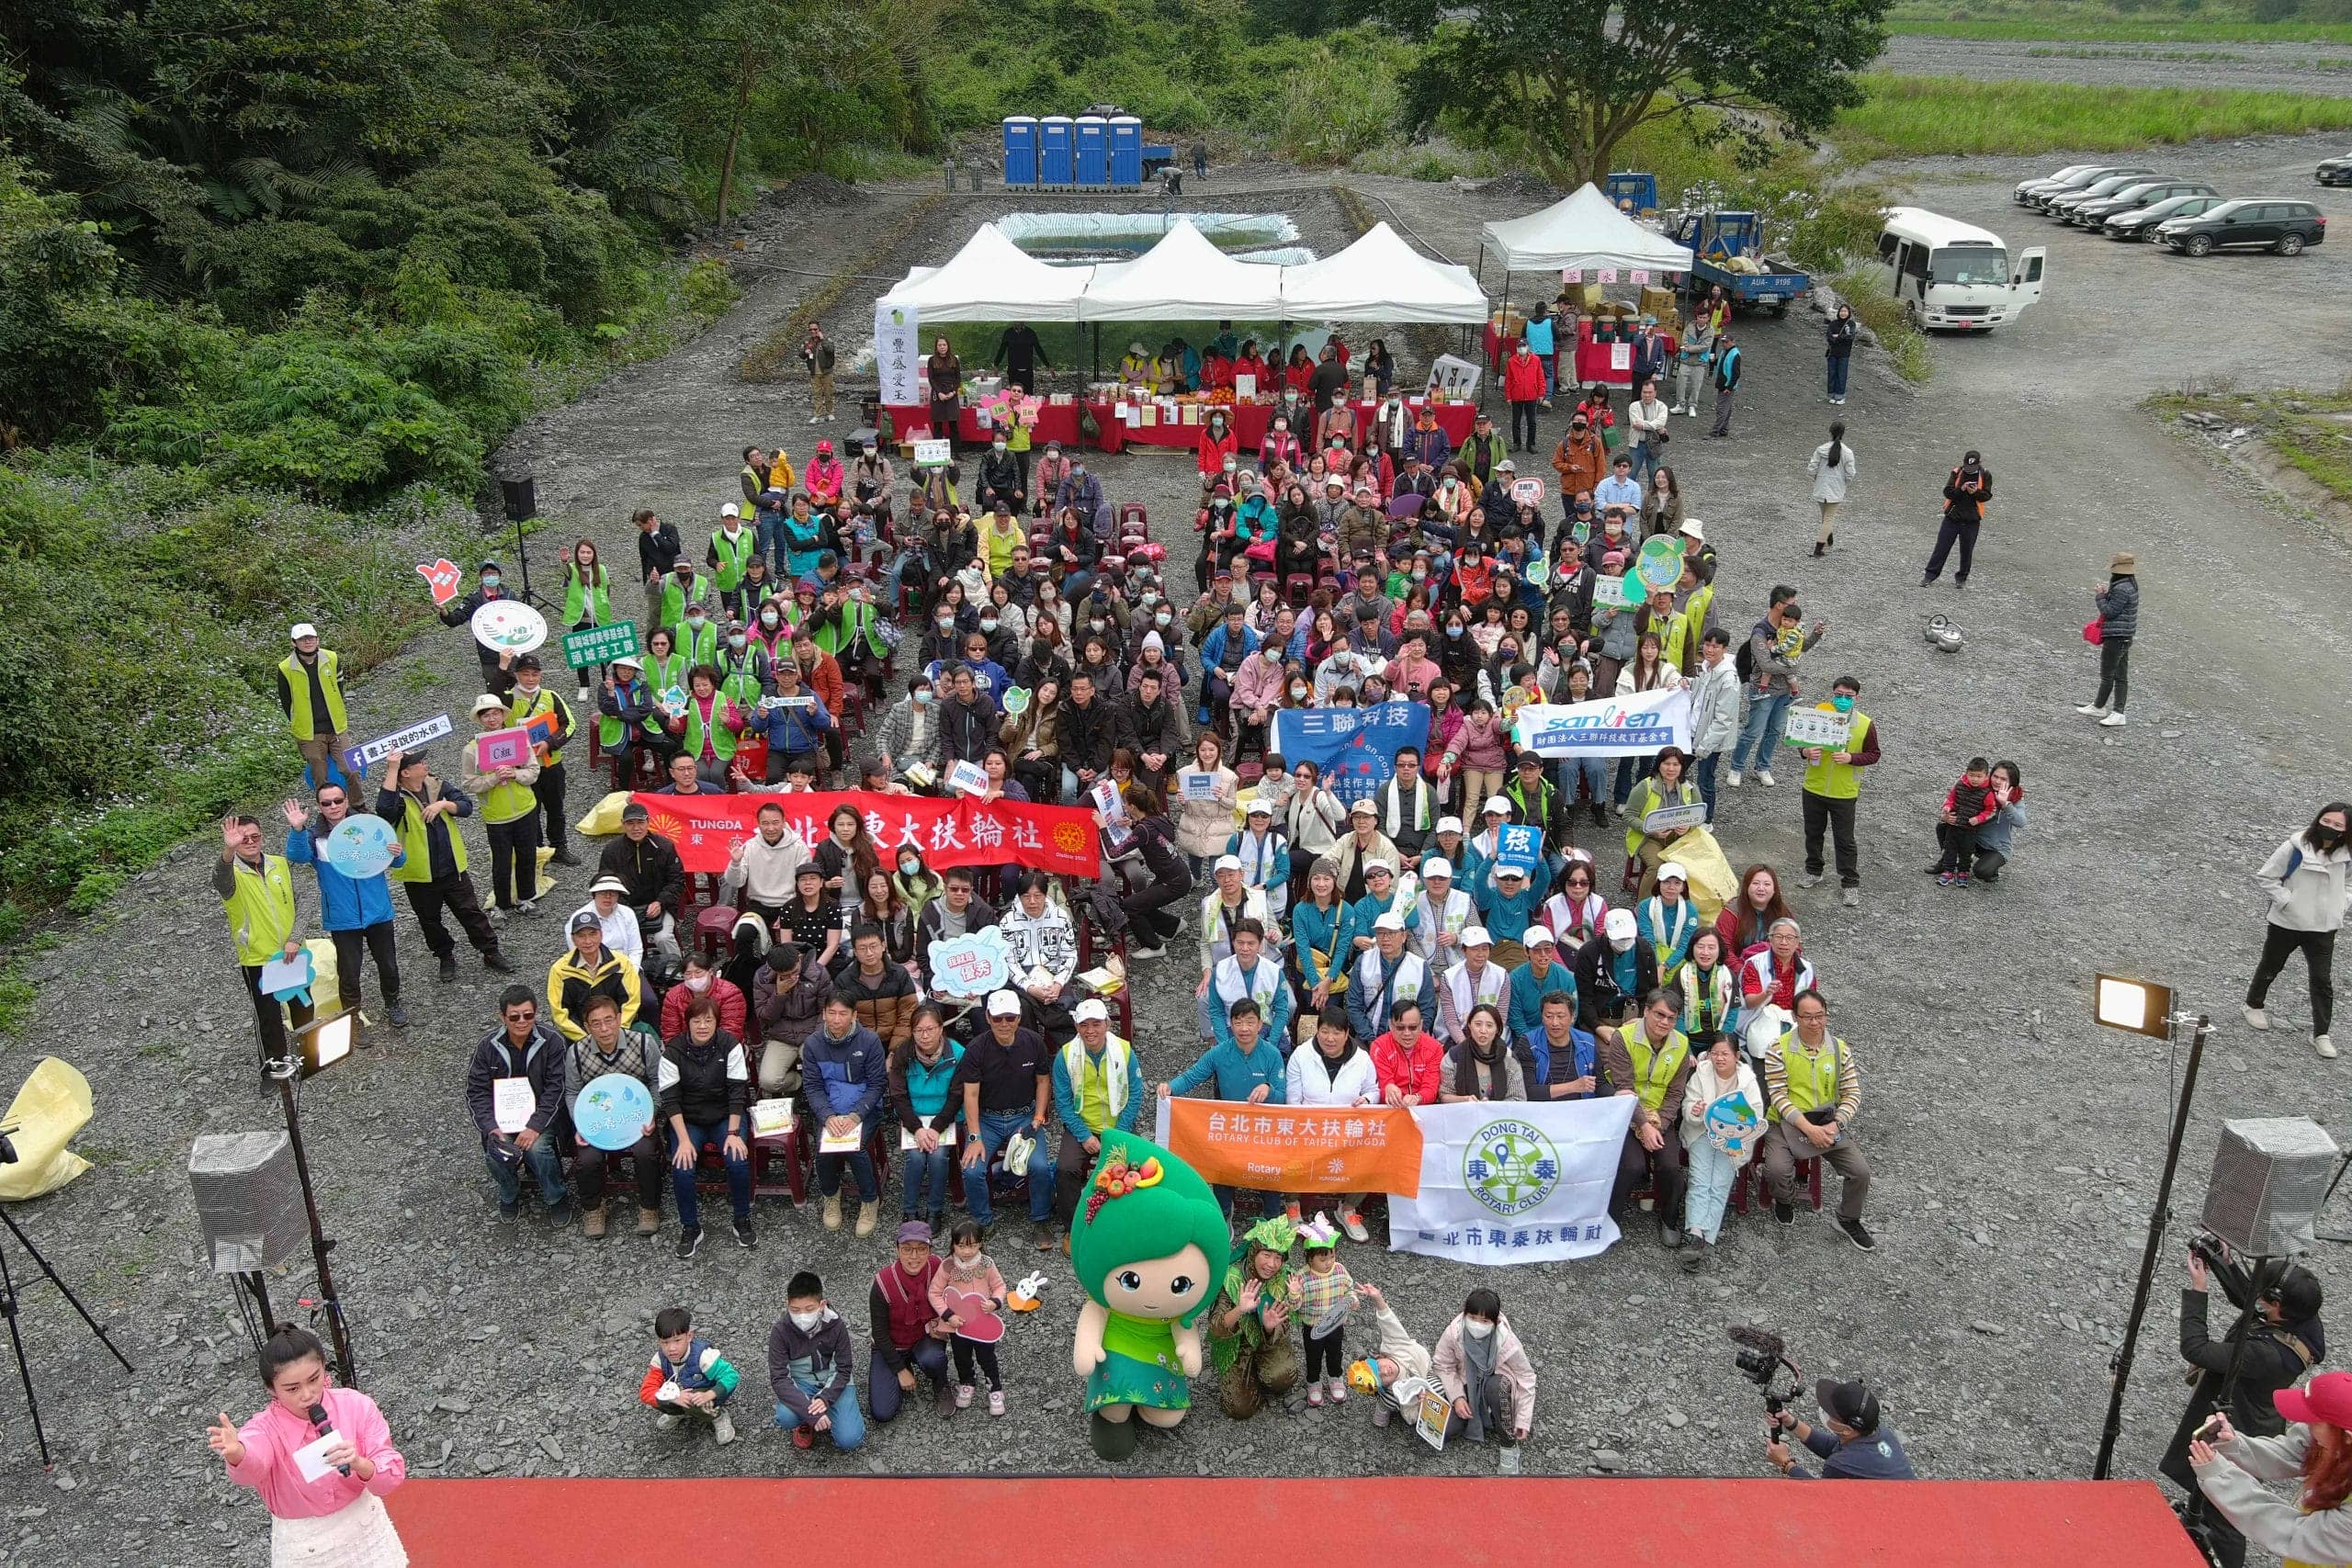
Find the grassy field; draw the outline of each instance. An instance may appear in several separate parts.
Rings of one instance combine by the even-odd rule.
[[[1916,16],[1893,15],[1886,21],[1893,33],[2003,41],[2045,41],[2177,43],[2233,43],[2245,42],[2352,44],[2352,23],[2210,21],[2199,19],[2156,20],[2101,17],[2086,14],[2081,19],[2021,17],[1958,19],[1924,14]]]
[[[1828,138],[1850,160],[1939,154],[2026,155],[2057,150],[2113,151],[2210,139],[2352,130],[2352,100],[2235,90],[2100,87],[2018,81],[1979,82],[1957,77],[1865,76],[1868,101],[1841,116]]]
[[[2189,392],[2150,399],[2149,407],[2174,419],[2194,412],[2215,414],[2232,425],[2248,428],[2283,459],[2346,502],[2352,502],[2352,380],[2331,394],[2294,390]]]

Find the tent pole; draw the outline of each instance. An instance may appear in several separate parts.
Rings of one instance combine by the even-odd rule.
[[[1489,366],[1481,378],[1479,406],[1482,412],[1486,409],[1494,381],[1498,378],[1496,367]],[[1503,298],[1501,309],[1501,315],[1506,324],[1510,310],[1510,272],[1507,265],[1503,275]],[[1498,327],[1498,342],[1501,335],[1501,328]]]

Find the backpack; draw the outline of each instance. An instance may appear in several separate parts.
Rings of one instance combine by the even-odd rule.
[[[1769,636],[1770,632],[1768,623],[1759,621],[1751,632],[1750,637],[1742,641],[1735,654],[1736,673],[1744,681],[1753,681],[1756,676],[1756,662],[1753,649],[1753,637],[1756,632],[1762,632]]]

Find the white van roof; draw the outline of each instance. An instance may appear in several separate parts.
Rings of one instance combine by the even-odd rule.
[[[1913,207],[1896,207],[1886,209],[1884,227],[1935,248],[1950,245],[1982,245],[2002,248],[2004,242],[1989,231],[1952,220],[1928,210]]]

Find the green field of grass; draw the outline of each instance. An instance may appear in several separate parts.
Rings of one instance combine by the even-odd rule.
[[[2057,151],[2115,151],[2219,138],[2352,130],[2352,99],[2222,89],[2120,88],[2018,81],[1983,82],[1953,77],[1911,77],[1872,73],[1862,78],[1869,96],[1865,104],[1842,115],[1827,138],[1850,160],[1948,154],[2018,155]]]
[[[2352,44],[2352,23],[2313,22],[2256,23],[2251,21],[2184,19],[2156,20],[2100,17],[2086,13],[2080,17],[1954,18],[1948,16],[1892,14],[1885,24],[1892,33],[2005,41],[2045,41],[2185,43],[2264,42]]]

